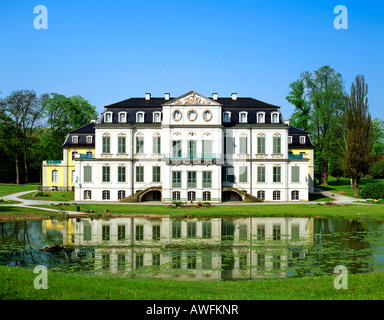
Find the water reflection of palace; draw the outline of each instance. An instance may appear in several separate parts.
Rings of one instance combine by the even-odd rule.
[[[109,220],[71,219],[64,223],[62,230],[64,245],[73,245],[75,249],[72,253],[73,258],[82,255],[87,258],[94,258],[94,267],[97,272],[110,272],[128,276],[137,276],[174,277],[187,280],[212,279],[240,279],[274,277],[287,277],[286,268],[293,258],[305,257],[307,246],[312,243],[313,219],[309,218],[254,218],[225,219],[220,218],[202,219],[140,218],[117,218]],[[66,227],[66,223],[70,224],[71,228]]]

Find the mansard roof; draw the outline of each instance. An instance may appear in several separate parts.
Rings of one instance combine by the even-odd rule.
[[[77,129],[75,129],[69,132],[62,146],[93,146],[94,148],[95,142],[95,137],[94,139],[95,131],[95,124],[96,123],[92,122],[88,124],[81,127]],[[75,136],[79,137],[78,138],[78,142],[76,143],[72,142],[72,138]],[[92,143],[88,143],[87,140],[87,136],[92,136]]]
[[[303,130],[290,125],[288,131],[289,136],[292,136],[292,143],[288,145],[290,146],[288,147],[299,148],[307,147],[310,148],[314,148],[315,146],[312,141],[311,138],[310,133]],[[304,144],[300,143],[300,139],[301,135],[306,137],[305,142]]]

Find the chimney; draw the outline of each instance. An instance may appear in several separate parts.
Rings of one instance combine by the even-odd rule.
[[[212,99],[215,100],[217,100],[218,96],[218,94],[217,93],[213,93],[212,95]]]
[[[150,93],[146,93],[145,95],[145,99],[148,100],[150,100],[151,96],[151,94]]]
[[[232,96],[232,100],[237,100],[237,93],[232,93],[231,98]]]
[[[169,93],[165,93],[165,100],[169,100],[170,98],[170,94]]]

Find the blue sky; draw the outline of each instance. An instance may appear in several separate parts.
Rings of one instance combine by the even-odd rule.
[[[383,118],[382,105],[384,98],[383,82],[384,68],[384,1],[338,1],[322,0],[318,1],[278,0],[273,1],[219,0],[181,0],[173,1],[135,0],[131,1],[103,0],[86,1],[58,0],[1,0],[0,27],[0,88],[2,98],[14,90],[25,89],[35,90],[38,94],[56,92],[68,95],[80,95],[89,100],[101,113],[103,106],[131,97],[141,97],[148,91],[154,96],[163,96],[166,91],[174,97],[193,90],[207,96],[215,92],[222,96],[228,96],[235,91],[240,96],[250,96],[282,107],[283,117],[288,119],[294,108],[285,99],[291,82],[297,79],[302,71],[313,71],[327,64],[343,75],[347,92],[356,75],[363,74],[369,87],[369,103],[372,116]],[[32,11],[36,5],[44,5],[48,10],[48,30],[35,30],[33,23],[36,16]],[[348,8],[348,30],[337,30],[332,23],[337,15],[333,13],[334,7],[341,4]]]

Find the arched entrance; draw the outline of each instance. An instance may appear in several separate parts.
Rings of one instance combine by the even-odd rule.
[[[149,191],[143,194],[140,199],[140,202],[151,201],[161,201],[162,199],[161,195],[161,191],[157,190],[149,190]]]
[[[230,190],[232,191],[223,191],[222,194],[222,202],[237,201],[243,201],[243,200],[242,196],[238,193],[234,191]]]

